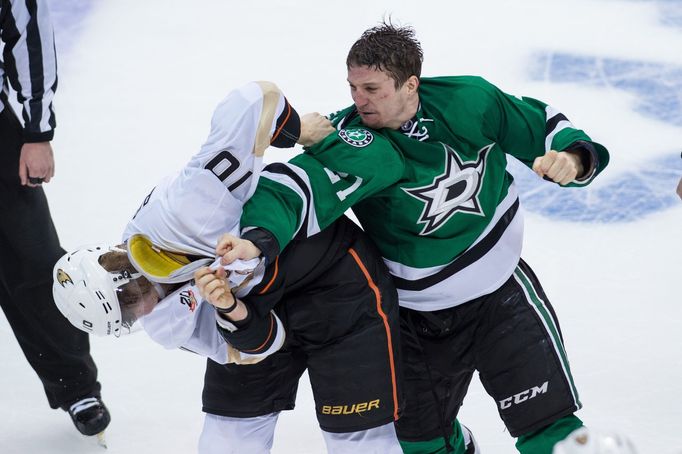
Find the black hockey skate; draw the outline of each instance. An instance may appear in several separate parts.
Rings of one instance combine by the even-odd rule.
[[[95,435],[104,431],[110,422],[111,418],[107,408],[99,397],[86,397],[75,402],[69,407],[68,411],[77,430],[84,435],[89,436]]]

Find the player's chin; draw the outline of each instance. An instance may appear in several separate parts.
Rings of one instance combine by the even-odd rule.
[[[360,116],[364,125],[371,128],[377,128],[377,129],[382,127],[380,119],[376,114],[372,113],[360,113]]]

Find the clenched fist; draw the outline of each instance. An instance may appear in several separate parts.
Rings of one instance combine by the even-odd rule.
[[[226,265],[230,264],[239,259],[248,260],[261,256],[261,252],[251,241],[240,238],[230,234],[223,234],[216,247],[216,255],[221,257],[221,264]]]
[[[533,163],[532,170],[541,177],[546,177],[559,184],[565,185],[573,181],[579,176],[583,175],[584,169],[578,152],[568,151],[559,151],[551,150],[543,156],[536,158]]]
[[[304,146],[312,146],[319,142],[335,130],[330,121],[325,117],[320,114],[315,112],[306,114],[301,117],[301,131],[298,143]]]

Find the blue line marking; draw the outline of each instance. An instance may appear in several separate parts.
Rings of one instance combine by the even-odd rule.
[[[677,126],[682,126],[682,67],[673,65],[574,55],[565,53],[547,53],[536,56],[535,65],[529,72],[532,80],[547,80],[558,83],[577,83],[590,86],[607,87],[623,90],[636,96],[638,101],[635,110],[643,115]]]
[[[680,148],[671,150],[663,156],[643,158],[640,172],[627,172],[605,185],[585,188],[563,188],[539,179],[526,167],[511,158],[508,168],[519,185],[520,197],[527,209],[557,219],[581,222],[629,222],[638,220],[649,214],[677,206],[681,203],[674,190],[682,174],[681,143]],[[682,67],[669,64],[579,55],[568,53],[555,53],[549,51],[535,56],[529,75],[532,80],[544,80],[556,83],[573,83],[622,90],[635,96],[637,100],[635,111],[642,115],[682,128]],[[682,29],[682,0],[658,0],[654,2],[659,9],[661,25]],[[617,150],[612,150],[611,160],[619,159]]]
[[[527,210],[539,213],[551,218],[577,222],[592,222],[607,223],[636,221],[647,215],[680,205],[680,201],[675,192],[676,185],[682,175],[682,160],[678,151],[658,159],[646,161],[646,168],[638,172],[626,172],[607,184],[596,188],[564,188],[541,179],[524,165],[517,161],[510,159],[508,168],[517,182],[522,203]]]
[[[584,222],[628,222],[640,219],[648,214],[666,209],[680,204],[674,190],[682,173],[682,161],[680,157],[681,144],[680,149],[672,150],[663,157],[642,160],[642,172],[621,174],[617,180],[597,190],[590,187],[571,189],[548,185],[537,179],[532,173],[524,173],[525,166],[511,162],[509,168],[519,184],[520,195],[527,209],[556,219]],[[558,83],[575,83],[593,86],[620,89],[636,96],[637,103],[634,109],[642,115],[682,128],[682,67],[665,64],[548,52],[536,56],[535,64],[530,71],[530,78],[536,80],[547,80]],[[612,150],[612,159],[618,159],[617,150]]]
[[[679,0],[658,0],[657,5],[660,10],[660,17],[662,25],[670,26],[682,29],[682,2]]]

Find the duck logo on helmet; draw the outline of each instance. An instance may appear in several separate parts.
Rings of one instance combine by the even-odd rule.
[[[66,283],[71,283],[69,284],[73,285],[73,282],[70,276],[64,271],[61,268],[57,270],[56,277],[57,282],[64,288]]]

